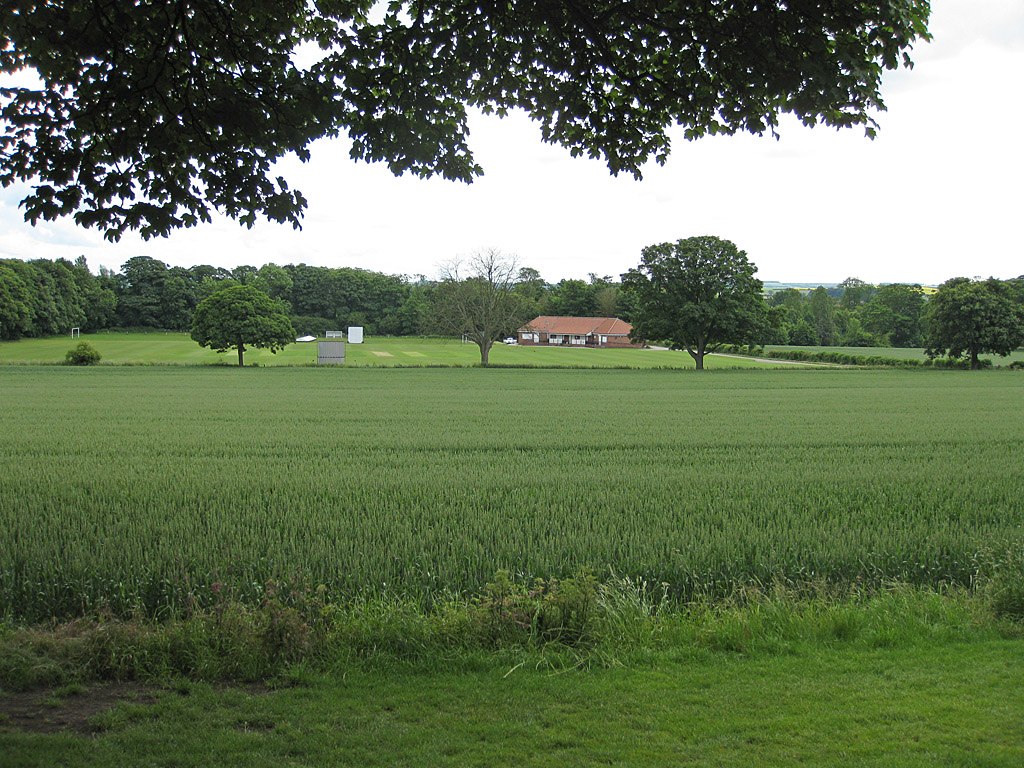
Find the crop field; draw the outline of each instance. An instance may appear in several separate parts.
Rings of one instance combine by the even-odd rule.
[[[695,368],[692,358],[685,352],[651,349],[601,349],[521,347],[496,344],[491,354],[491,364],[498,365],[566,367]],[[81,336],[101,352],[103,363],[128,364],[233,365],[238,359],[234,352],[220,354],[200,346],[185,333],[155,332],[151,333],[98,333]],[[411,337],[369,337],[364,344],[346,344],[346,367],[388,367],[471,366],[479,364],[479,351],[475,345],[447,339]],[[66,336],[0,343],[0,363],[63,363],[65,353],[76,343]],[[316,364],[317,349],[316,343],[292,343],[276,354],[260,349],[247,350],[245,356],[245,364],[257,363],[261,366],[299,366]],[[708,356],[705,361],[708,368],[738,368],[765,367],[764,363],[738,358]]]
[[[426,602],[441,591],[476,591],[502,567],[525,577],[572,574],[581,568],[666,582],[675,594],[722,593],[755,578],[875,583],[893,579],[922,584],[969,583],[976,574],[1024,543],[1024,375],[1013,372],[815,370],[660,371],[129,367],[87,368],[1,366],[0,388],[0,614],[27,619],[72,616],[105,604],[116,612],[178,610],[188,599],[208,600],[215,584],[244,600],[256,599],[267,580],[323,587],[337,598],[398,592]]]

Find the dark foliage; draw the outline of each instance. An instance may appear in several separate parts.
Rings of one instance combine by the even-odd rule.
[[[272,169],[275,161],[289,154],[307,161],[312,140],[345,133],[355,159],[385,162],[393,172],[470,181],[482,173],[468,145],[467,104],[500,114],[520,107],[539,123],[543,139],[577,154],[603,158],[612,172],[638,175],[647,159],[664,162],[670,150],[669,129],[678,125],[687,139],[740,132],[775,133],[781,114],[791,113],[808,125],[861,126],[873,136],[883,71],[911,64],[907,53],[917,39],[927,39],[928,0],[874,3],[738,0],[730,3],[579,0],[569,3],[396,1],[371,16],[372,0],[184,0],[136,3],[11,0],[0,17],[0,73],[34,73],[39,81],[0,89],[0,184],[33,183],[22,203],[28,222],[68,216],[116,241],[130,229],[150,238],[209,220],[215,209],[251,227],[258,217],[298,225],[307,201]],[[320,58],[301,67],[295,51],[308,42],[320,45]]]

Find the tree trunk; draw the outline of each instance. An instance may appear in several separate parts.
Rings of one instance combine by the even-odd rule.
[[[493,343],[492,341],[487,341],[479,344],[481,359],[481,366],[487,367],[489,363],[489,353]]]
[[[696,370],[700,371],[704,370],[704,358],[706,349],[706,345],[702,342],[699,342],[695,349],[693,348],[687,347],[687,351],[695,361]]]
[[[238,359],[238,363],[239,367],[244,366],[243,357],[245,351],[244,344],[240,343],[237,345]]]
[[[981,366],[978,351],[979,350],[973,349],[970,352],[970,366],[971,370],[980,370]]]

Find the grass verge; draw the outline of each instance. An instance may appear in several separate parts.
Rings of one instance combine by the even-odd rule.
[[[498,577],[476,601],[452,601],[430,614],[395,601],[318,607],[319,619],[282,615],[280,605],[246,610],[236,606],[170,622],[115,621],[96,617],[52,628],[6,627],[0,638],[4,694],[0,694],[0,763],[6,766],[234,765],[445,766],[685,765],[1016,766],[1024,760],[1024,692],[1019,673],[1024,647],[1020,624],[995,614],[988,591],[940,593],[898,586],[865,596],[748,588],[726,601],[668,605],[658,587],[619,578],[599,585],[584,577],[562,585],[515,584]],[[46,689],[11,694],[12,686],[41,685]]]
[[[520,583],[501,573],[477,597],[436,599],[430,608],[396,597],[359,600],[340,605],[323,603],[317,595],[279,594],[271,584],[262,603],[256,606],[225,600],[182,617],[162,621],[117,619],[102,613],[55,625],[4,625],[0,631],[0,687],[12,691],[98,680],[154,682],[178,677],[211,682],[255,682],[280,678],[297,666],[321,671],[350,664],[448,666],[453,660],[481,657],[520,658],[525,663],[562,669],[632,665],[661,654],[723,653],[740,655],[790,653],[803,649],[841,646],[868,649],[912,647],[924,643],[1024,638],[1017,602],[1006,598],[1012,591],[996,579],[980,591],[952,590],[947,592],[897,585],[868,594],[817,585],[763,588],[751,586],[724,600],[672,603],[662,588],[637,579],[616,578],[600,583],[585,574],[571,579]]]

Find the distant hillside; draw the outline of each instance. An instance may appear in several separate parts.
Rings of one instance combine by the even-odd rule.
[[[764,291],[770,293],[787,289],[794,288],[803,291],[813,290],[814,288],[821,287],[828,289],[837,288],[839,283],[795,282],[763,281]]]
[[[763,281],[764,291],[767,295],[779,291],[792,288],[802,291],[809,291],[819,287],[823,287],[831,291],[839,289],[839,283],[790,282]],[[933,286],[922,286],[923,292],[927,295],[933,294],[938,289]]]

